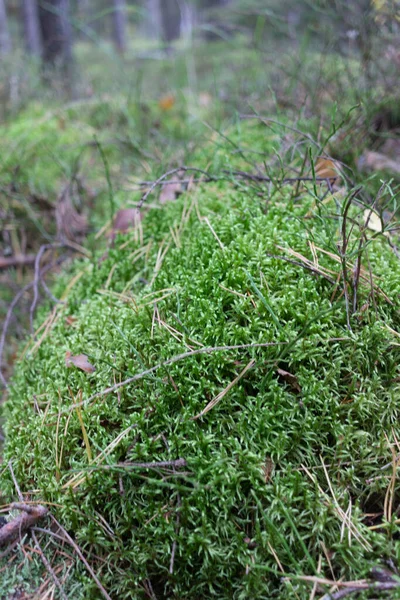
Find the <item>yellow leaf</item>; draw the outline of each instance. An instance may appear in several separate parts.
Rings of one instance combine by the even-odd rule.
[[[369,229],[376,232],[381,233],[389,238],[389,234],[390,233],[383,231],[383,224],[380,215],[371,209],[366,209],[363,214],[364,220],[364,225]]]

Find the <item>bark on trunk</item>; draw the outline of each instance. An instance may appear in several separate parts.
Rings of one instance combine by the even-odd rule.
[[[40,27],[38,6],[36,0],[23,0],[22,4],[24,29],[25,43],[27,52],[37,57],[41,56],[42,50],[42,44]]]
[[[125,0],[114,0],[113,25],[114,44],[118,52],[122,54],[126,51],[126,4]]]
[[[147,15],[146,24],[147,34],[150,38],[158,40],[162,39],[162,19],[161,0],[147,0]]]
[[[41,30],[43,42],[43,58],[45,63],[49,65],[61,65],[67,69],[72,61],[72,34],[69,16],[69,0],[47,0],[40,7],[39,14]]]
[[[162,15],[163,37],[164,41],[168,43],[180,37],[181,25],[181,16],[179,4],[176,0],[162,0]]]
[[[6,9],[4,0],[0,0],[0,54],[5,55],[11,52],[11,39],[9,31],[8,24]]]

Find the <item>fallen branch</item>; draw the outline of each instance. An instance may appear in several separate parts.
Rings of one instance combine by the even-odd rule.
[[[157,180],[153,182],[147,191],[146,191],[137,205],[137,209],[140,210],[143,206],[148,197],[156,187],[169,177],[181,171],[184,172],[189,172],[191,171],[203,174],[209,182],[210,181],[217,179],[220,179],[211,175],[205,171],[201,169],[192,167],[183,166],[176,168],[169,171],[160,176]]]
[[[2,269],[20,266],[32,265],[35,261],[35,255],[30,254],[26,255],[17,255],[9,257],[0,257],[0,269]]]
[[[55,585],[59,591],[60,595],[63,600],[69,600],[54,570],[47,559],[41,547],[36,535],[34,531],[32,531],[31,534],[36,546],[37,550],[42,561],[46,569],[50,575],[53,580]]]
[[[54,524],[59,528],[63,535],[65,540],[72,546],[87,570],[101,593],[106,600],[111,600],[111,598],[105,589],[89,564],[79,547],[76,543],[53,515],[49,514],[49,515]]]
[[[37,522],[48,514],[47,508],[41,505],[30,505],[22,503],[12,503],[9,508],[21,511],[22,513],[4,525],[0,529],[0,546],[14,541],[30,528],[35,525]]]

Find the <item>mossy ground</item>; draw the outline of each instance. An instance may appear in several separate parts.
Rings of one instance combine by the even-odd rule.
[[[104,261],[98,253],[74,266],[72,276],[59,279],[55,292],[67,302],[55,309],[53,321],[29,343],[17,367],[5,410],[7,418],[5,464],[11,459],[17,482],[31,500],[47,504],[80,546],[112,598],[146,598],[151,588],[157,598],[309,598],[310,585],[298,578],[306,574],[351,580],[365,577],[371,568],[388,559],[399,560],[397,494],[389,492],[399,410],[398,351],[399,312],[400,269],[384,235],[371,239],[363,265],[374,274],[374,293],[367,275],[359,289],[361,311],[351,318],[352,331],[348,331],[346,309],[341,286],[279,257],[289,248],[312,260],[340,281],[336,242],[340,242],[341,204],[317,202],[313,185],[294,194],[293,187],[258,188],[228,176],[226,180],[195,185],[173,203],[148,211],[138,231],[117,238]],[[265,126],[253,125],[230,133],[230,140],[241,147],[251,138],[254,149],[273,158],[277,139],[266,134]],[[232,143],[224,142],[203,151],[219,170],[242,166]],[[65,585],[81,585],[82,598],[99,598],[101,593],[78,562]],[[97,370],[90,374],[65,366],[65,353],[86,354]],[[148,468],[133,463],[170,462],[185,459],[184,469],[171,466]],[[2,476],[2,489],[9,498],[16,494],[6,468]],[[358,236],[355,226],[346,260],[355,261]],[[107,388],[142,373],[141,377],[107,394],[101,394]],[[203,416],[193,419],[224,390],[228,392]],[[200,348],[217,348],[181,358],[174,358]],[[353,222],[359,221],[359,207],[351,210]],[[293,374],[292,384],[278,369]],[[244,374],[229,390],[227,386]]]

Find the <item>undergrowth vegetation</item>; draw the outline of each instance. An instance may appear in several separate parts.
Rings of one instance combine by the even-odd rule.
[[[27,344],[18,363],[6,407],[6,463],[11,460],[15,480],[30,501],[44,503],[72,535],[110,597],[227,598],[307,598],[311,585],[301,577],[353,580],[363,578],[386,560],[398,561],[398,525],[392,456],[396,453],[399,387],[398,350],[400,273],[397,258],[390,245],[390,233],[369,231],[362,197],[351,189],[326,195],[326,180],[279,185],[279,164],[274,168],[275,184],[233,176],[247,161],[246,146],[263,154],[272,165],[278,138],[263,123],[253,122],[228,131],[226,139],[204,146],[210,172],[220,172],[220,179],[190,184],[177,201],[149,209],[142,221],[128,236],[118,235],[105,254],[101,251],[74,265],[72,272],[58,280],[54,292],[66,302],[48,314],[42,309],[36,337]],[[81,585],[73,597],[100,598],[99,587],[78,559],[63,567],[72,570],[64,586]],[[2,477],[4,493],[13,496],[15,485],[6,467]],[[85,354],[91,368],[74,367],[67,358]]]

